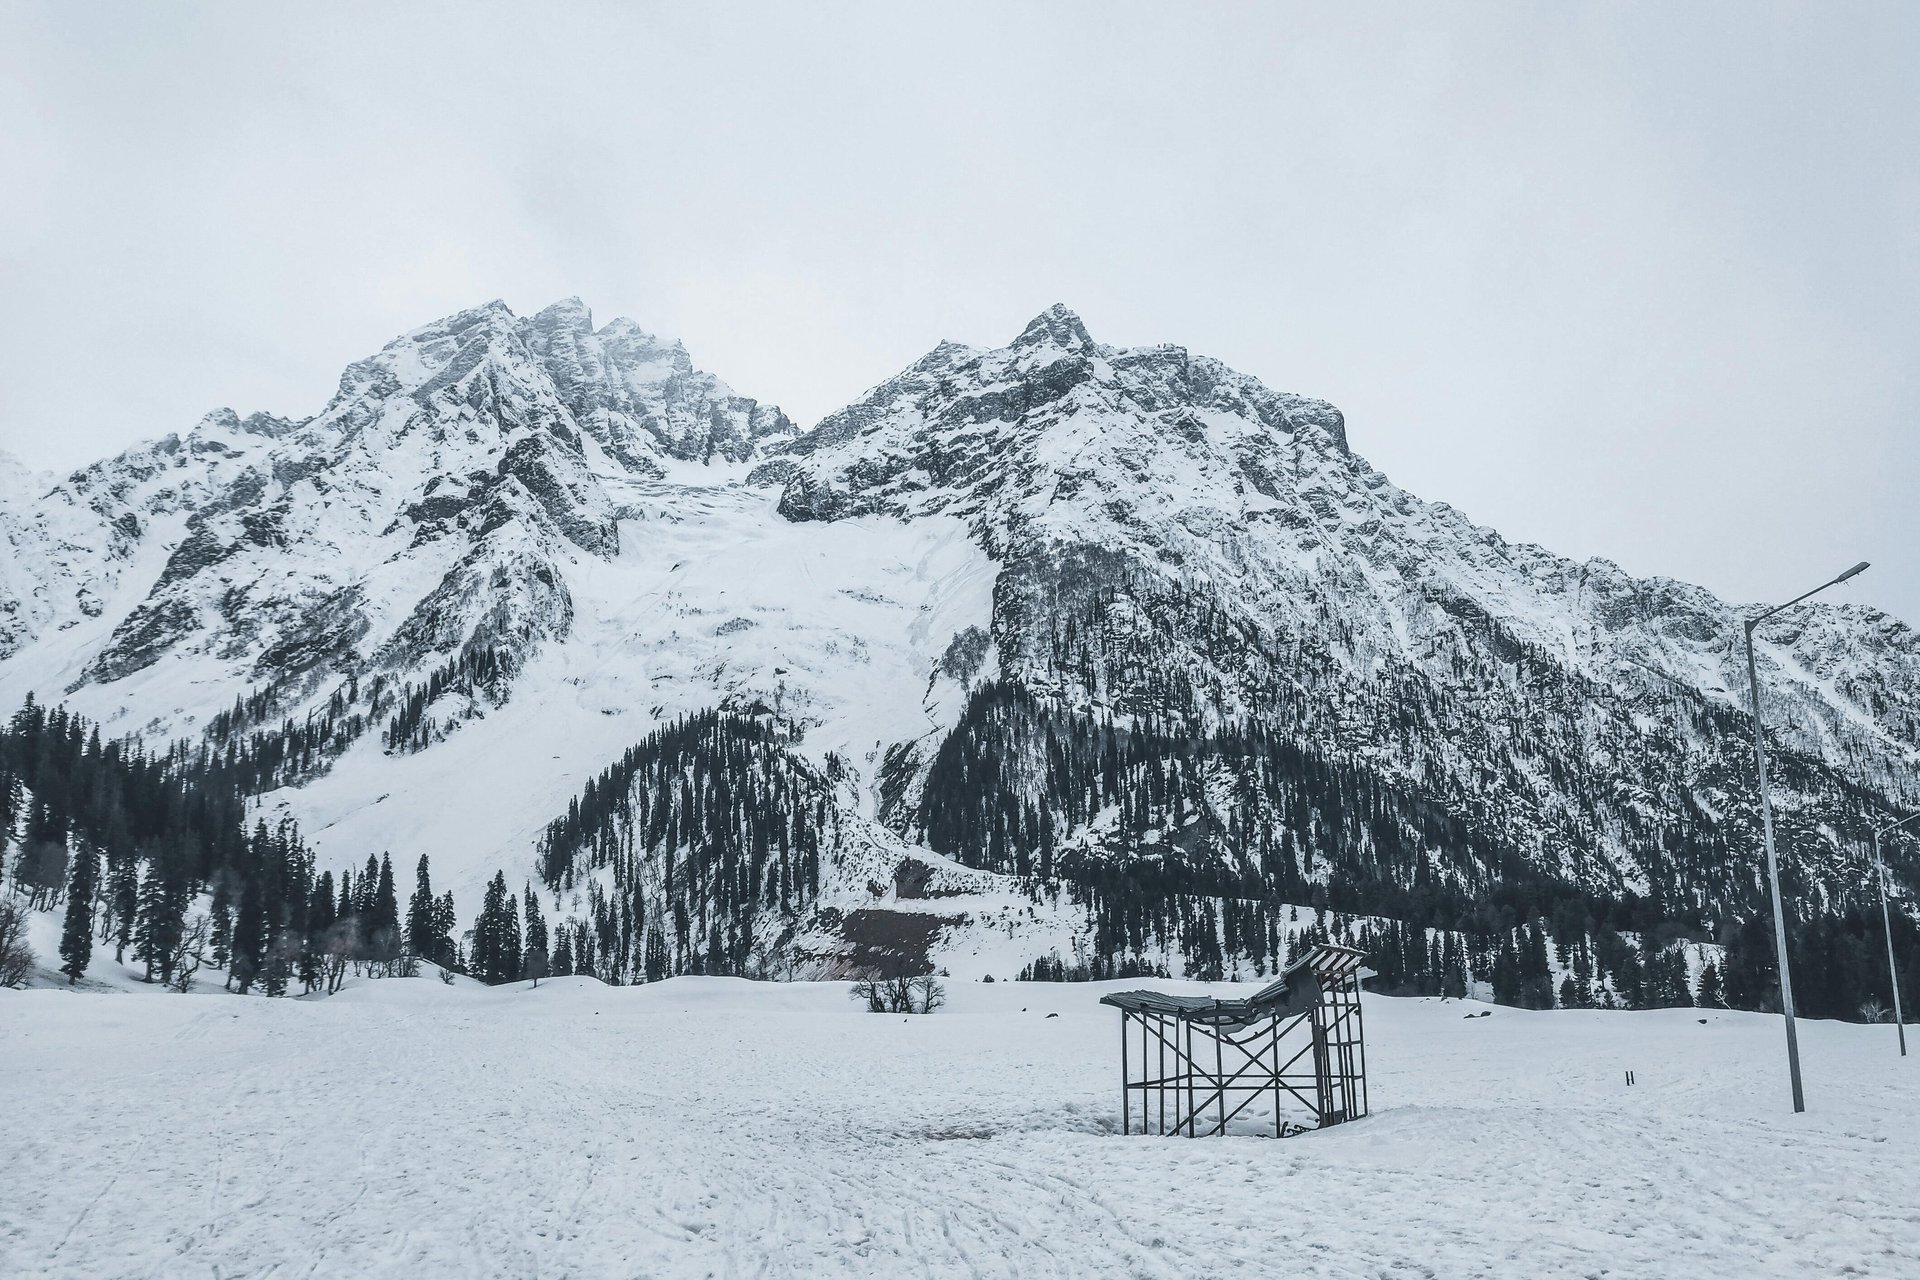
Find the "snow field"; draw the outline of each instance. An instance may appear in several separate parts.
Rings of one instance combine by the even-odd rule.
[[[0,1050],[10,1122],[0,1137],[0,1275],[49,1277],[852,1276],[1776,1277],[1920,1275],[1920,1156],[1913,1145],[1918,1060],[1896,1058],[1891,1028],[1803,1022],[1810,1113],[1790,1113],[1776,1018],[1702,1011],[1529,1013],[1440,1000],[1367,1000],[1373,1117],[1301,1139],[1119,1137],[1117,1014],[1095,1002],[1111,985],[949,983],[951,1007],[925,1019],[862,1014],[837,983],[777,985],[693,978],[618,990],[579,978],[506,988],[447,987],[431,979],[360,982],[329,1001],[248,1001],[36,991],[0,996]]]

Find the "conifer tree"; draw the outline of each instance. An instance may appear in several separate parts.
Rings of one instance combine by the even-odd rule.
[[[1497,955],[1492,965],[1491,982],[1495,1003],[1508,1005],[1520,1005],[1524,986],[1519,956],[1511,933],[1503,933]]]
[[[124,963],[126,950],[132,940],[138,913],[138,857],[130,851],[109,863],[108,891],[114,923],[112,939],[115,945],[115,963]]]
[[[379,863],[375,855],[369,854],[364,870],[355,882],[354,907],[353,914],[361,920],[363,928],[370,935],[374,926],[377,907],[377,889],[379,877]]]
[[[230,969],[233,922],[233,905],[229,885],[232,877],[223,871],[216,874],[213,898],[210,910],[210,959],[216,967]]]
[[[264,967],[268,942],[268,921],[263,889],[257,878],[250,876],[243,885],[232,937],[229,984],[237,982],[240,995],[246,995]]]
[[[1697,984],[1696,1004],[1702,1007],[1723,1007],[1724,1003],[1720,976],[1717,967],[1711,962],[1704,966]]]
[[[186,895],[180,863],[182,852],[169,841],[156,851],[141,882],[138,922],[134,941],[145,967],[144,981],[169,982],[173,976],[173,959],[185,928]]]
[[[452,893],[449,889],[443,892],[435,906],[433,916],[433,935],[439,949],[439,962],[453,967],[459,963],[458,949],[453,936],[459,924]]]
[[[372,897],[368,937],[371,959],[390,963],[398,957],[404,944],[400,923],[397,895],[389,856],[383,852],[379,861]]]
[[[510,895],[506,899],[501,918],[500,929],[501,981],[506,982],[517,980],[522,972],[522,939],[519,906],[515,898]]]
[[[304,917],[298,977],[309,995],[321,982],[325,972],[325,955],[334,927],[337,909],[331,872],[322,872],[312,886]]]
[[[1539,925],[1529,925],[1524,934],[1524,947],[1521,952],[1522,1002],[1527,1008],[1548,1009],[1554,1007],[1554,994],[1546,941]]]
[[[1637,948],[1626,947],[1614,974],[1615,987],[1620,996],[1623,1007],[1630,1009],[1640,1009],[1646,1007],[1645,997],[1644,968]]]
[[[547,928],[537,895],[531,889],[530,884],[524,887],[525,913],[525,926],[522,967],[524,976],[531,979],[536,989],[540,978],[546,973],[549,959]]]
[[[97,876],[97,853],[86,841],[77,841],[71,855],[72,873],[68,882],[65,918],[59,952],[63,960],[62,970],[73,984],[84,974],[90,961],[93,943],[92,918]]]
[[[518,902],[507,894],[503,872],[498,872],[488,887],[474,931],[472,966],[474,976],[487,983],[498,984],[517,980],[521,974],[521,936]]]
[[[409,948],[414,955],[440,962],[444,961],[438,934],[435,929],[436,901],[431,885],[428,857],[423,854],[419,860],[416,871],[416,886],[409,902],[407,918],[407,937]]]
[[[21,788],[19,780],[4,757],[0,757],[0,877],[3,877],[8,863],[8,853],[14,843],[21,802]]]

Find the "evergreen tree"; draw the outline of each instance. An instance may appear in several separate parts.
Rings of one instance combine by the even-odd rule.
[[[368,932],[369,955],[373,960],[389,963],[398,958],[404,945],[396,889],[389,855],[383,853],[379,861],[370,906]]]
[[[233,905],[229,887],[232,877],[224,871],[215,875],[213,899],[210,910],[210,959],[216,967],[231,969],[231,956],[233,921]]]
[[[1623,952],[1614,974],[1615,987],[1625,1008],[1636,1009],[1646,1008],[1645,971],[1637,948],[1627,947]]]
[[[475,923],[471,967],[474,976],[484,982],[498,984],[519,980],[522,969],[519,909],[516,900],[507,894],[503,872],[497,872],[486,892],[480,914]]]
[[[306,993],[311,994],[322,981],[325,975],[327,946],[335,924],[337,910],[331,872],[322,872],[315,881],[309,895],[302,929],[298,976]]]
[[[445,962],[439,934],[436,930],[436,900],[431,886],[428,857],[423,854],[419,860],[416,871],[416,887],[409,901],[407,920],[407,939],[412,954],[438,962]]]
[[[115,963],[124,963],[126,951],[132,940],[137,921],[139,898],[139,859],[130,852],[110,863],[108,890],[114,924],[112,939],[115,946]]]
[[[511,894],[506,900],[502,913],[500,929],[501,981],[506,982],[517,980],[523,972],[521,928],[518,903]]]
[[[451,967],[459,965],[458,949],[453,939],[453,935],[458,926],[458,919],[451,890],[442,893],[434,908],[433,925],[434,936],[440,949],[440,962]]]
[[[528,884],[524,889],[525,913],[525,928],[523,946],[523,973],[537,987],[539,978],[546,973],[549,961],[547,928],[537,896]]]
[[[1495,1003],[1508,1005],[1521,1005],[1525,982],[1518,953],[1512,934],[1502,934],[1499,950],[1491,971],[1491,982]]]
[[[363,929],[370,937],[376,924],[377,900],[377,889],[379,878],[379,861],[374,855],[369,853],[363,873],[356,879],[352,914],[361,921]]]
[[[232,938],[229,984],[237,982],[239,993],[245,995],[260,976],[265,965],[268,942],[268,921],[264,890],[257,877],[249,877],[243,885]]]
[[[169,842],[156,853],[141,881],[138,919],[135,932],[135,945],[145,966],[144,981],[153,982],[156,976],[164,983],[172,980],[174,957],[184,932],[187,901],[182,866],[183,852]]]
[[[1524,932],[1525,945],[1521,953],[1522,1003],[1528,1008],[1549,1009],[1555,1006],[1549,959],[1545,938],[1538,925],[1530,925]]]
[[[1701,1007],[1722,1007],[1724,1003],[1719,971],[1714,964],[1709,963],[1704,966],[1697,984],[1696,1003]]]
[[[62,970],[73,984],[84,974],[91,958],[93,942],[92,915],[96,888],[97,854],[86,842],[79,842],[71,855],[72,873],[68,883],[65,918],[59,952],[63,960]]]
[[[0,878],[3,878],[8,864],[8,853],[15,841],[17,824],[21,805],[21,786],[4,753],[0,753]]]

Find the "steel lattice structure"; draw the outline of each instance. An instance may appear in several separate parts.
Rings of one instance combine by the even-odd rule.
[[[1274,1136],[1282,1137],[1363,1117],[1368,1111],[1360,985],[1363,952],[1350,948],[1321,943],[1285,970],[1279,980],[1244,1000],[1225,1000],[1141,990],[1108,994],[1101,1002],[1121,1009],[1123,1133],[1132,1134],[1137,1106],[1140,1133],[1200,1135],[1226,1133],[1228,1122],[1269,1093],[1274,1103]],[[1286,1118],[1286,1098],[1299,1102],[1314,1123],[1301,1124]]]

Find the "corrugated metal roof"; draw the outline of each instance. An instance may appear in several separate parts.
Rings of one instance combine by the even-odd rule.
[[[1248,997],[1224,1000],[1208,996],[1170,994],[1146,989],[1111,993],[1101,997],[1101,1003],[1132,1012],[1185,1018],[1212,1024],[1243,1024],[1262,1019],[1289,1016],[1304,1012],[1320,999],[1322,981],[1352,976],[1365,958],[1357,949],[1320,943],[1304,957],[1287,967],[1279,979]]]

